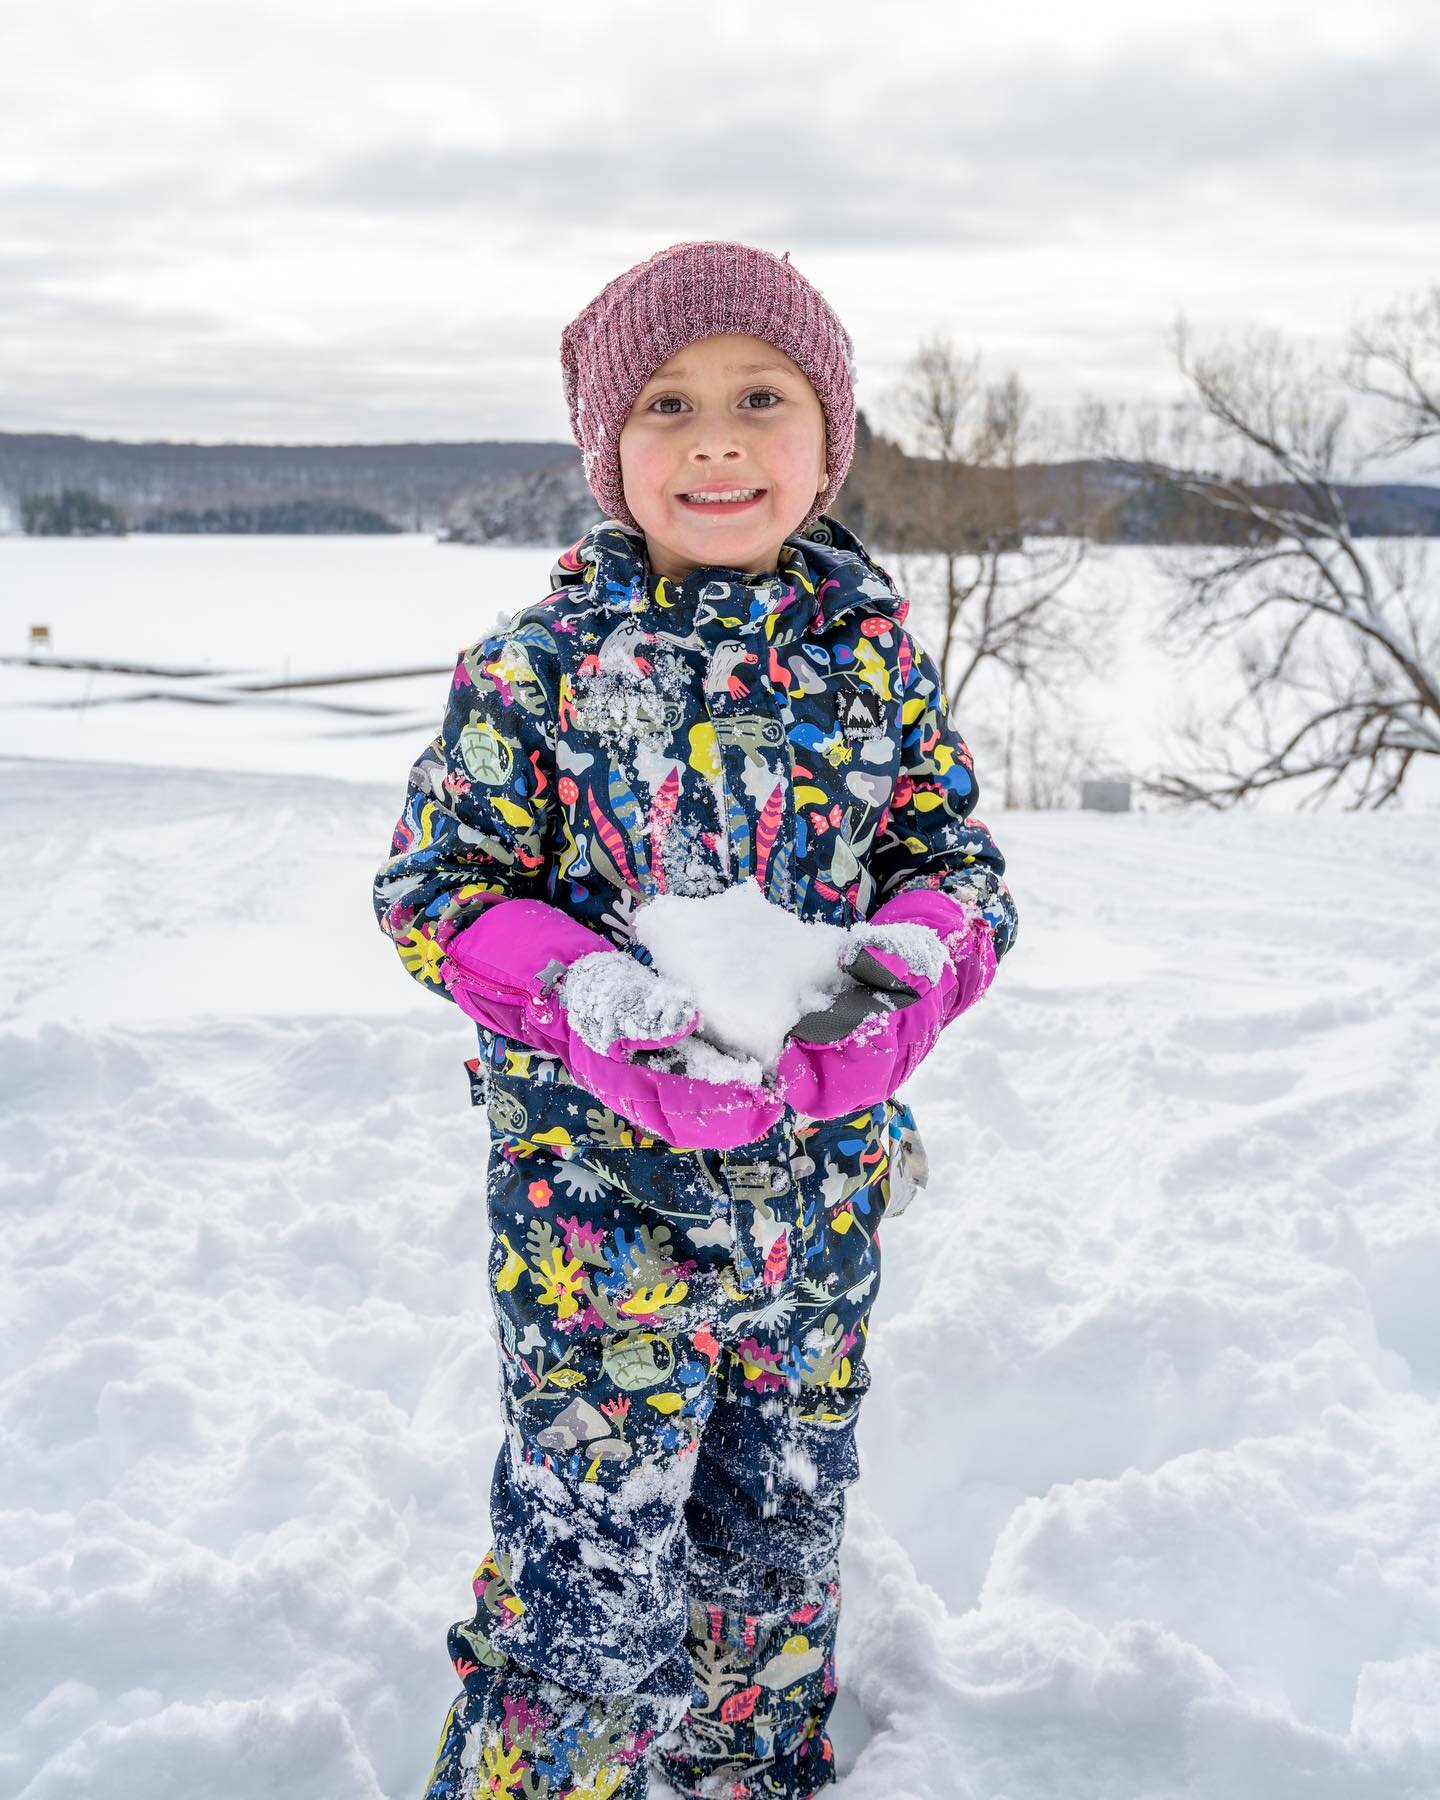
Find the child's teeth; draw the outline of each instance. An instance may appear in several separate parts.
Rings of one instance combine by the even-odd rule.
[[[725,502],[755,497],[759,490],[748,489],[746,490],[735,490],[724,493],[686,494],[687,499],[701,503]]]

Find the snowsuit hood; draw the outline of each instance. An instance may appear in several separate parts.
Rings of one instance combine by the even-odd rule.
[[[649,567],[643,534],[614,519],[603,520],[556,560],[550,574],[552,593],[582,590],[602,609],[617,615],[646,616],[672,629],[687,621],[700,639],[761,633],[791,641],[815,629],[828,629],[857,606],[904,623],[910,605],[858,538],[841,523],[826,514],[804,532],[792,534],[782,545],[775,571],[756,574],[711,565],[678,580],[656,575]]]

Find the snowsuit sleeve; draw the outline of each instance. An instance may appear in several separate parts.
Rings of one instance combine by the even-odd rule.
[[[943,682],[934,660],[906,630],[900,666],[903,685],[900,770],[891,802],[876,837],[868,864],[874,885],[873,908],[905,889],[928,886],[974,902],[991,927],[997,957],[1005,954],[1014,942],[1018,927],[1016,909],[1004,880],[1005,861],[985,826],[971,816],[979,794],[970,751],[950,721]]]
[[[541,673],[545,665],[532,629],[499,632],[460,652],[440,730],[410,770],[404,807],[394,831],[389,853],[374,877],[373,902],[380,929],[394,942],[405,969],[424,987],[451,998],[438,967],[447,940],[496,899],[519,897],[547,898],[547,828],[556,789],[554,704]]]

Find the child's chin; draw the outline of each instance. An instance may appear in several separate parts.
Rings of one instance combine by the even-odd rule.
[[[736,519],[728,531],[719,520],[697,529],[677,532],[676,536],[685,548],[703,552],[712,559],[721,548],[734,555],[751,550],[760,551],[773,535],[769,527],[758,528],[753,523]]]

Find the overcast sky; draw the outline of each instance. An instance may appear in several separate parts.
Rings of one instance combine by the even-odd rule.
[[[994,375],[1015,368],[1044,407],[1177,392],[1168,333],[1181,310],[1201,337],[1267,324],[1337,349],[1356,319],[1440,280],[1440,45],[1435,0],[1197,0],[1183,9],[1125,0],[975,6],[963,0],[725,0],[703,8],[667,0],[6,0],[0,19],[0,429],[70,430],[123,437],[311,441],[569,437],[557,358],[560,330],[606,280],[660,247],[688,238],[733,237],[783,252],[826,294],[856,339],[860,404],[883,423],[885,392],[922,336],[943,330]]]

